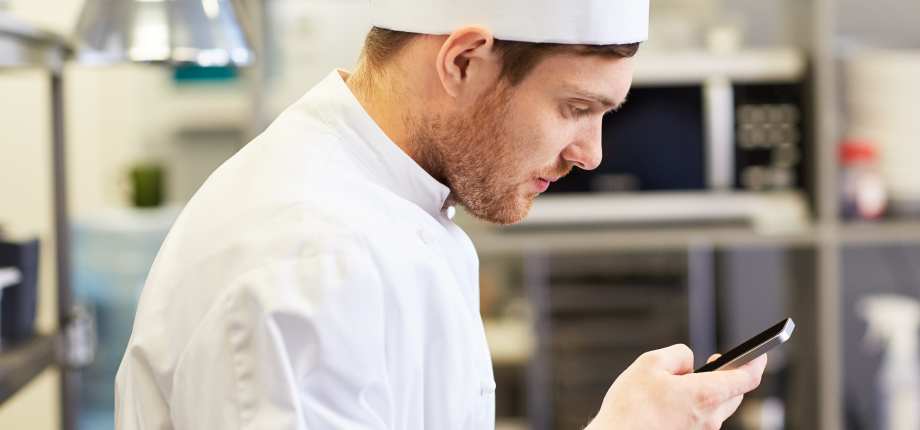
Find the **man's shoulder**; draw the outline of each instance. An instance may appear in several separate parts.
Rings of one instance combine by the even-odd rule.
[[[298,249],[311,250],[317,253],[339,253],[371,255],[391,253],[395,250],[419,244],[417,233],[430,216],[416,205],[400,197],[380,183],[360,172],[360,166],[350,166],[338,156],[330,156],[322,163],[307,162],[304,169],[313,171],[287,173],[270,171],[239,175],[242,181],[232,180],[222,186],[202,190],[185,209],[174,227],[167,242],[174,246],[164,247],[165,255],[178,256],[183,265],[194,267],[196,260],[217,254],[232,258],[234,265],[245,262],[250,268],[264,257],[290,255]]]

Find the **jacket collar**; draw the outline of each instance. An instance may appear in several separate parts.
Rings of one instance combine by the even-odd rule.
[[[343,80],[350,76],[347,71],[336,70],[310,91],[308,95],[313,104],[325,121],[339,136],[350,149],[387,187],[402,197],[414,203],[433,216],[438,216],[444,206],[449,194],[449,189],[432,177],[388,137],[365,111]]]

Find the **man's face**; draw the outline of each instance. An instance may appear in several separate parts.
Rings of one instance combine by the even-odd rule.
[[[521,221],[528,213],[534,197],[546,190],[550,183],[565,175],[574,167],[592,170],[601,162],[601,126],[604,113],[624,102],[632,77],[633,59],[615,59],[569,54],[555,54],[543,59],[519,85],[511,88],[505,81],[497,81],[491,90],[483,93],[476,104],[449,118],[421,112],[421,121],[413,138],[425,152],[420,154],[437,178],[451,189],[452,199],[476,217],[496,224],[507,225]]]

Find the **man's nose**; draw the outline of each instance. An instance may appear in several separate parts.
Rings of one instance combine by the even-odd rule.
[[[586,170],[592,170],[598,167],[602,159],[602,120],[592,121],[583,129],[580,129],[573,142],[566,147],[561,154],[562,158],[573,165]]]

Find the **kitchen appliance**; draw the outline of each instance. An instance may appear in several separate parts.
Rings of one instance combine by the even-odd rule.
[[[551,186],[547,192],[607,192],[705,190],[768,190],[802,188],[806,185],[807,172],[804,161],[807,125],[802,114],[804,91],[802,84],[740,84],[731,86],[732,98],[731,108],[723,112],[707,112],[706,86],[658,86],[633,88],[623,108],[604,117],[602,145],[605,158],[599,167],[592,171],[577,169]],[[715,140],[708,137],[707,121],[733,124],[728,144],[722,149]],[[724,115],[716,120],[712,115]]]
[[[722,56],[708,54],[640,54],[636,61],[635,83],[623,108],[604,117],[602,142],[604,158],[600,166],[592,172],[576,169],[566,177],[551,185],[549,193],[594,192],[666,191],[788,190],[808,187],[807,156],[809,125],[805,107],[804,61],[793,51],[777,50]]]
[[[167,1],[89,0],[85,3],[76,30],[77,59],[84,65],[99,66],[128,61],[143,63],[165,63],[178,66],[223,67],[230,66],[243,67],[251,65],[256,60],[245,38],[241,22],[236,18],[241,12],[231,0],[179,0]]]

